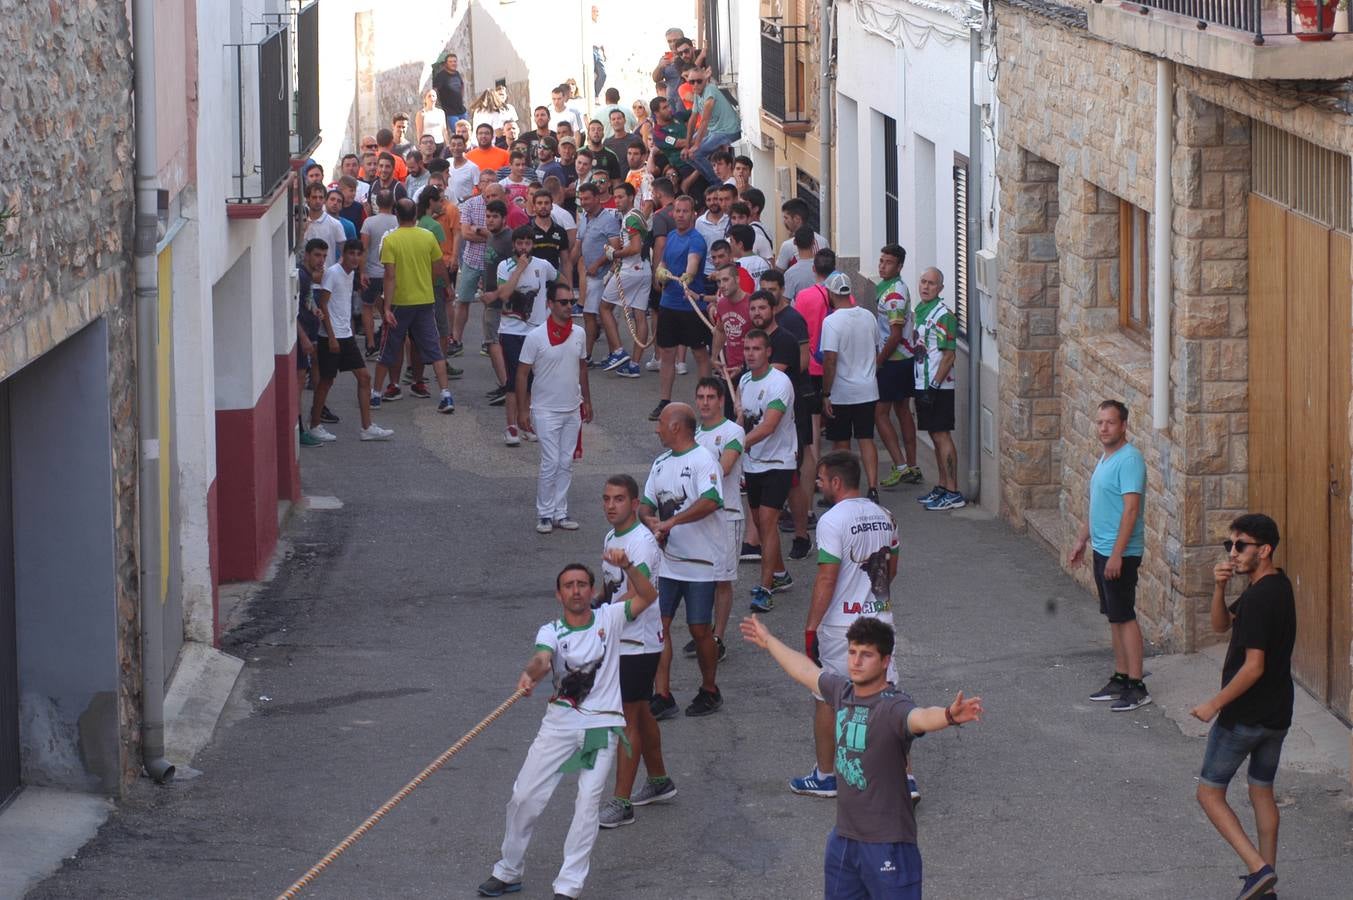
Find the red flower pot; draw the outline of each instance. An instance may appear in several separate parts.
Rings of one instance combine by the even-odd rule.
[[[1295,7],[1297,18],[1306,31],[1296,33],[1297,39],[1305,41],[1324,41],[1332,39],[1334,19],[1338,0],[1296,0]]]

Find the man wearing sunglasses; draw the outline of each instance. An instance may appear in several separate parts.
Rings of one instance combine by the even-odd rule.
[[[721,182],[714,170],[709,157],[720,148],[729,146],[741,137],[740,121],[737,112],[722,92],[711,80],[711,70],[707,68],[690,70],[688,80],[696,93],[692,109],[699,117],[699,125],[683,155],[703,176],[707,184],[716,184]]]
[[[1255,513],[1239,516],[1230,524],[1230,539],[1223,542],[1229,558],[1214,567],[1214,589],[1209,616],[1215,633],[1231,632],[1219,693],[1190,711],[1201,722],[1216,720],[1210,731],[1196,793],[1198,802],[1219,834],[1228,842],[1248,868],[1240,898],[1271,896],[1278,878],[1275,872],[1279,818],[1273,787],[1283,743],[1292,719],[1294,692],[1290,664],[1296,636],[1296,616],[1293,588],[1286,574],[1274,565],[1273,555],[1279,542],[1278,526],[1269,516]],[[1259,848],[1252,843],[1226,799],[1228,784],[1248,756],[1249,797],[1255,816]],[[1234,604],[1227,606],[1225,596],[1227,584],[1234,575],[1246,575],[1249,583]]]
[[[1152,702],[1142,678],[1143,640],[1135,613],[1135,596],[1144,543],[1142,504],[1146,481],[1146,468],[1141,452],[1126,440],[1127,407],[1118,400],[1106,400],[1099,405],[1095,423],[1102,452],[1091,479],[1088,515],[1071,553],[1070,562],[1073,566],[1081,562],[1087,543],[1092,546],[1093,568],[1102,612],[1110,623],[1115,669],[1108,683],[1090,696],[1091,701],[1112,702],[1112,711],[1131,711]]]

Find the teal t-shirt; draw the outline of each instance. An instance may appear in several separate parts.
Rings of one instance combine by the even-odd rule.
[[[1141,453],[1134,445],[1126,443],[1113,454],[1101,457],[1091,478],[1089,522],[1091,542],[1094,551],[1104,556],[1111,555],[1117,538],[1123,510],[1123,495],[1133,493],[1144,495],[1146,480],[1146,467]],[[1144,547],[1144,503],[1124,552],[1124,556],[1142,556]]]
[[[707,133],[739,134],[741,129],[738,113],[718,87],[708,82],[693,104],[694,111],[698,112],[702,111],[706,100],[714,99],[714,105],[707,124]]]

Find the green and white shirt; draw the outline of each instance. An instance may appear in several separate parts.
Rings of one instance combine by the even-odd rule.
[[[625,726],[619,680],[619,659],[622,633],[630,617],[628,603],[606,604],[593,612],[589,624],[579,627],[570,626],[561,618],[541,626],[536,636],[535,650],[552,653],[553,693],[548,703],[544,721],[571,730]]]
[[[890,361],[911,359],[915,354],[915,321],[912,316],[912,303],[908,286],[899,276],[876,285],[876,313],[880,334],[880,347],[887,343],[893,324],[902,323],[902,339],[889,357]]]
[[[723,507],[722,471],[716,459],[701,446],[697,445],[681,453],[665,452],[655,461],[643,489],[642,502],[656,510],[659,521],[666,521],[687,509],[704,497]],[[686,581],[714,581],[716,561],[722,558],[725,529],[719,515],[712,514],[695,521],[678,525],[670,529],[663,550],[661,572],[664,577]]]
[[[724,498],[723,517],[727,520],[741,520],[743,516],[742,506],[739,499],[742,475],[745,432],[741,425],[724,418],[717,426],[707,429],[701,424],[695,436],[697,443],[711,453],[722,469],[721,458],[726,450],[735,450],[738,456],[733,466],[722,478],[722,494]]]
[[[750,433],[760,424],[767,410],[778,410],[783,413],[773,433],[746,450],[743,471],[753,474],[780,469],[796,469],[797,438],[794,413],[794,389],[788,375],[772,366],[759,378],[749,371],[742,375],[739,384],[743,413],[742,425],[746,433]]]
[[[927,388],[939,368],[944,352],[956,350],[957,319],[940,297],[926,303],[920,303],[915,310],[916,341],[914,385],[917,390],[923,390]],[[955,388],[955,366],[951,366],[940,388],[951,390]]]
[[[638,209],[633,209],[622,219],[622,233],[625,237],[627,244],[629,239],[635,235],[639,236],[642,246],[646,249],[650,244],[650,235],[651,227],[649,222]],[[638,255],[624,258],[623,263],[638,265],[646,261],[645,252]]]
[[[662,552],[649,529],[636,519],[633,525],[621,532],[611,529],[604,539],[603,550],[622,549],[637,569],[655,584]],[[624,627],[621,637],[621,655],[661,652],[662,646],[662,633],[659,606],[654,602]],[[600,604],[622,603],[630,598],[631,591],[626,572],[603,559],[601,566],[601,581],[597,598]]]
[[[866,498],[856,497],[837,502],[819,518],[816,533],[819,563],[839,564],[840,568],[831,600],[821,624],[825,626],[847,627],[861,616],[873,616],[891,622],[890,577],[890,561],[900,553],[896,525],[891,512]]]

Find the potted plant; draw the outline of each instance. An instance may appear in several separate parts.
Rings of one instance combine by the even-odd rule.
[[[1296,38],[1305,41],[1323,41],[1332,39],[1334,35],[1334,24],[1336,9],[1340,0],[1295,0],[1295,9],[1299,22],[1305,30],[1297,33]]]

